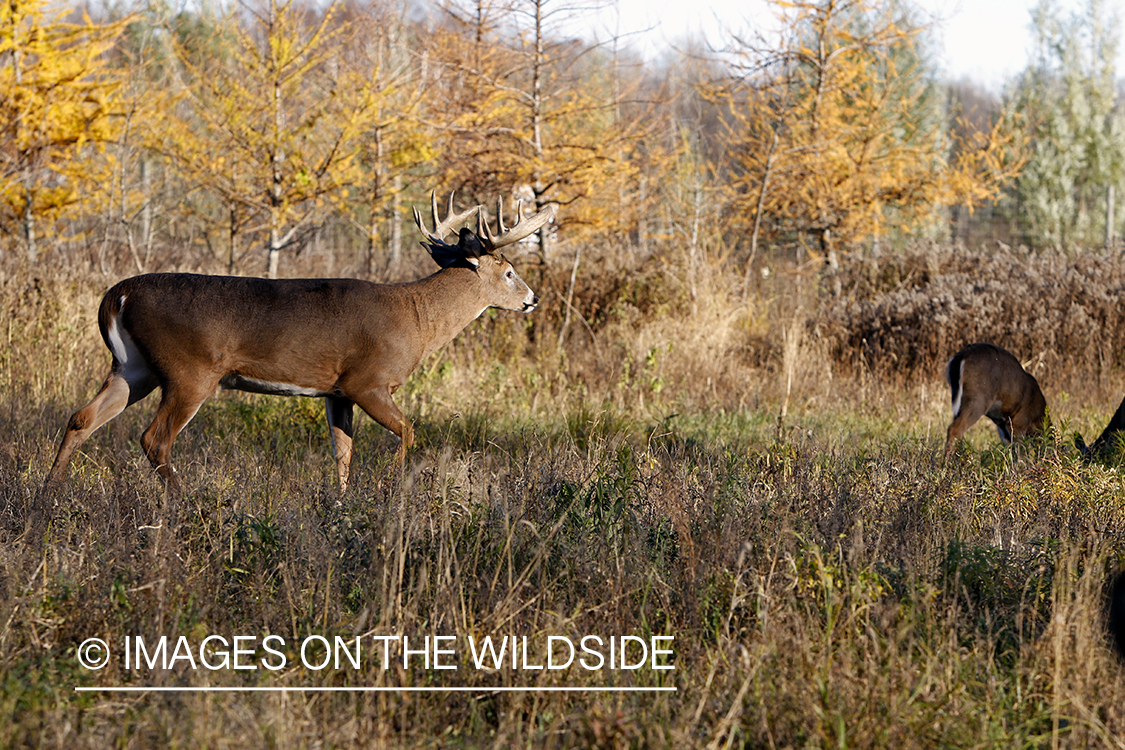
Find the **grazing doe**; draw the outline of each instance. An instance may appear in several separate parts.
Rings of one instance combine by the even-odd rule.
[[[1046,410],[1046,402],[1036,379],[1024,370],[1017,359],[1007,350],[989,343],[974,343],[956,353],[947,364],[945,374],[951,389],[953,420],[948,429],[944,457],[948,458],[955,440],[961,438],[968,429],[985,415],[994,422],[1003,441],[1008,444],[1014,439],[1041,432]]]
[[[436,196],[430,196],[434,229],[428,232],[417,209],[413,212],[427,248],[442,270],[411,283],[378,284],[356,279],[301,279],[279,280],[172,273],[143,275],[120,281],[105,294],[99,310],[100,332],[113,357],[110,372],[95,398],[71,417],[43,490],[58,485],[75,451],[92,432],[158,387],[163,392],[155,417],[141,439],[144,452],[172,495],[179,492],[169,453],[173,442],[205,400],[219,388],[279,395],[323,397],[341,492],[347,489],[354,431],[353,404],[401,439],[396,458],[400,464],[413,440],[413,429],[391,397],[424,358],[446,344],[490,306],[529,313],[540,301],[499,250],[536,232],[555,217],[553,205],[524,220],[519,203],[515,225],[505,228],[499,201],[499,235],[492,234],[483,205],[454,215],[452,194],[446,218],[439,222]],[[456,245],[443,240],[453,227],[476,217],[477,233],[462,227]]]

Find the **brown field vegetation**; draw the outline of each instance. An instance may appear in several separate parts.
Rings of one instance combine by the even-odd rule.
[[[1125,267],[1117,250],[1068,253],[1056,250],[1037,252],[995,243],[972,250],[961,246],[925,245],[884,257],[870,257],[847,265],[840,274],[839,283],[846,292],[823,309],[823,326],[835,360],[865,366],[878,373],[916,373],[932,368],[935,361],[949,356],[968,341],[990,340],[1033,360],[1037,375],[1061,382],[1073,373],[1083,379],[1108,377],[1122,365],[1125,321],[1119,303],[1125,287]]]
[[[890,747],[1120,747],[1125,731],[1125,671],[1104,632],[1106,580],[1124,561],[1125,495],[1116,465],[1082,464],[1068,446],[1070,430],[1096,435],[1125,391],[1116,300],[1125,265],[1118,256],[925,246],[887,257],[845,259],[836,285],[818,266],[777,263],[742,296],[742,280],[672,259],[579,278],[568,328],[559,304],[526,317],[490,312],[416,372],[399,401],[416,426],[418,442],[401,473],[390,464],[395,440],[366,419],[358,432],[352,487],[339,499],[320,402],[225,393],[208,402],[174,447],[185,489],[181,528],[158,530],[163,494],[137,443],[154,407],[146,400],[88,440],[49,510],[50,526],[42,538],[20,538],[68,415],[94,393],[109,361],[94,324],[98,299],[114,279],[83,268],[2,269],[0,304],[7,341],[0,373],[0,746],[80,747]],[[100,672],[80,668],[75,649],[89,639],[266,635],[286,638],[387,635],[528,636],[536,664],[548,635],[674,635],[674,671],[474,670],[462,647],[457,670],[359,668],[268,671],[126,670],[117,656]],[[980,338],[1006,346],[1023,359],[1045,387],[1054,431],[1012,453],[981,426],[947,467],[939,459],[950,408],[940,369],[953,350]],[[113,685],[266,687],[451,686],[476,689],[459,693],[76,693],[73,688]],[[674,693],[500,693],[498,686],[676,686]],[[527,278],[542,296],[567,293],[567,277]],[[155,554],[159,534],[170,534],[171,555]]]

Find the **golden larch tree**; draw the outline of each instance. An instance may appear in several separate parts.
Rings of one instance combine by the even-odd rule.
[[[292,2],[265,1],[240,17],[233,14],[219,21],[215,31],[231,42],[214,45],[223,53],[194,56],[189,48],[179,46],[179,60],[183,73],[182,106],[165,122],[164,151],[187,182],[213,193],[228,209],[233,242],[239,232],[261,229],[266,237],[266,273],[271,279],[277,277],[282,251],[300,241],[303,233],[314,229],[328,207],[341,206],[356,178],[361,137],[367,130],[381,93],[368,73],[343,64],[343,52],[352,25],[336,19],[341,4],[333,4],[321,14]]]
[[[954,203],[970,205],[995,196],[1017,174],[1022,161],[1021,143],[1009,121],[998,122],[991,132],[973,135],[974,140],[952,148],[918,42],[923,26],[913,22],[901,5],[890,0],[823,0],[819,2],[770,0],[782,29],[775,40],[735,40],[735,75],[707,91],[710,98],[725,108],[733,211],[751,228],[752,257],[765,222],[774,232],[813,236],[826,256],[834,260],[836,248],[877,236],[892,224],[905,230],[933,219],[936,208]]]
[[[579,10],[561,0],[513,0],[503,5],[479,1],[449,8],[448,26],[434,35],[430,49],[441,70],[436,76],[442,88],[442,111],[434,113],[435,127],[449,145],[441,158],[442,180],[450,185],[465,185],[481,195],[505,194],[517,188],[536,212],[552,202],[565,207],[559,218],[574,233],[620,231],[628,213],[606,209],[621,205],[621,190],[637,183],[636,166],[630,159],[655,121],[642,106],[623,106],[633,99],[634,83],[619,76],[612,46],[581,43],[559,33],[560,25]],[[540,241],[541,259],[550,262],[549,231],[542,231]]]
[[[60,16],[49,18],[45,0],[3,0],[0,4],[0,226],[10,236],[20,236],[29,261],[37,260],[40,236],[52,232],[52,223],[73,206],[86,183],[102,175],[91,175],[80,157],[86,147],[97,147],[115,138],[119,124],[115,99],[118,83],[107,66],[105,54],[122,30],[125,21],[96,25],[85,15],[80,23],[62,21]]]

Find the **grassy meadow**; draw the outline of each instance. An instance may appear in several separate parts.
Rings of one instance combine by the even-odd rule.
[[[1079,462],[1070,444],[1073,430],[1094,439],[1125,392],[1117,302],[1125,263],[1111,256],[1009,255],[930,247],[879,263],[858,258],[827,282],[819,265],[780,265],[749,283],[668,264],[622,282],[578,285],[570,321],[550,304],[529,316],[489,312],[418,370],[396,398],[417,429],[417,443],[401,470],[391,464],[396,440],[361,416],[350,489],[339,497],[321,401],[224,393],[207,402],[173,447],[184,491],[178,528],[163,527],[163,489],[138,447],[155,397],[129,409],[85,443],[63,488],[51,498],[36,498],[68,416],[94,395],[110,363],[95,326],[99,296],[118,277],[77,269],[0,271],[0,314],[7,343],[0,354],[0,747],[106,748],[601,747],[1125,748],[1125,670],[1105,633],[1106,580],[1125,563],[1125,492],[1119,467]],[[1012,348],[1040,380],[1051,409],[1052,432],[1011,452],[983,422],[946,466],[940,459],[950,412],[943,363],[960,346],[983,338]],[[549,637],[673,637],[670,656],[634,669],[542,669]],[[196,644],[211,636],[253,636],[246,669],[193,667],[187,658],[127,669],[122,652],[126,637]],[[377,637],[453,636],[443,669],[378,657]],[[75,692],[75,687],[473,688],[447,692]],[[364,660],[314,669],[300,663],[299,645],[310,636],[364,642]],[[467,640],[520,638],[520,667],[476,668]],[[79,665],[79,646],[90,637],[108,642],[112,658],[98,671]],[[263,638],[283,638],[284,668],[268,668]],[[42,535],[25,535],[26,518],[38,506],[50,521]],[[546,300],[567,281],[525,276]],[[531,688],[676,688],[672,691],[518,691]]]

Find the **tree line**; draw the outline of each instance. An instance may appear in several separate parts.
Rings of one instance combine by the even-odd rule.
[[[901,0],[773,0],[775,30],[730,36],[720,51],[689,45],[657,65],[638,58],[621,39],[592,41],[574,36],[575,8],[560,0],[452,0],[434,9],[399,0],[337,0],[325,6],[298,0],[269,0],[173,8],[157,0],[144,0],[132,10],[75,8],[61,14],[44,0],[5,0],[0,5],[0,252],[36,265],[47,255],[150,268],[202,264],[235,273],[283,275],[286,258],[327,243],[350,273],[394,275],[403,262],[404,225],[412,204],[425,205],[430,189],[455,190],[464,206],[504,196],[509,223],[518,198],[532,211],[559,203],[559,224],[543,232],[533,252],[545,267],[578,260],[578,252],[647,254],[661,243],[676,243],[693,259],[707,252],[748,274],[756,259],[781,247],[805,249],[833,262],[839,251],[890,245],[909,236],[971,238],[966,227],[990,222],[995,237],[1041,246],[1089,246],[1112,240],[1125,220],[1125,115],[1115,66],[1120,20],[1096,0],[1068,19],[1043,0],[1032,17],[1037,42],[1027,69],[997,94],[940,79],[925,17]]]

